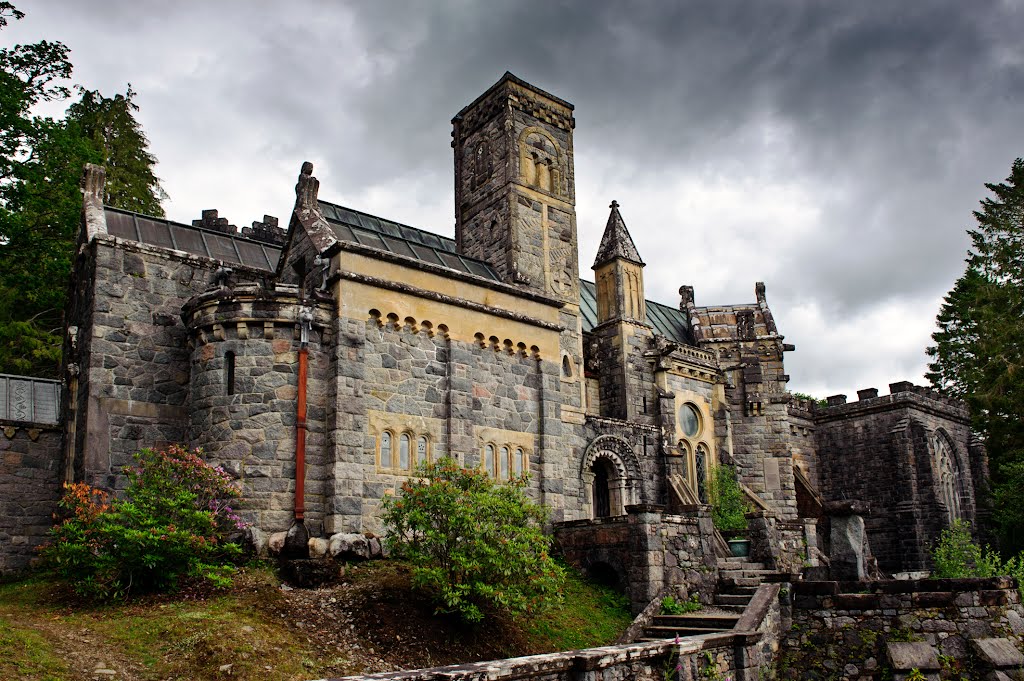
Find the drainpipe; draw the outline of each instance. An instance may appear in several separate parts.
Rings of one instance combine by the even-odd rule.
[[[304,518],[305,445],[307,428],[306,419],[308,356],[308,332],[312,319],[312,313],[309,309],[305,309],[300,313],[301,325],[301,342],[298,357],[298,384],[296,430],[296,482],[294,518],[296,522],[303,522]]]
[[[283,555],[288,558],[309,558],[308,548],[309,534],[304,525],[305,442],[307,429],[306,420],[306,404],[308,361],[308,341],[313,319],[313,311],[309,308],[300,308],[299,314],[300,328],[300,347],[298,351],[298,384],[296,426],[294,519],[286,537]]]
[[[63,479],[64,484],[70,484],[74,482],[74,467],[76,448],[78,409],[78,394],[80,367],[78,363],[70,360],[66,369],[68,376],[68,415],[67,419],[68,427],[65,433]],[[77,355],[78,334],[79,329],[76,325],[72,325],[67,328],[70,346],[69,360],[75,359]]]

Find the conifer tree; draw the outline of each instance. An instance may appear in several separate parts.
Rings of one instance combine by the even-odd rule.
[[[1024,507],[1005,503],[1024,483],[1024,160],[1017,158],[1005,182],[985,184],[993,195],[982,200],[981,209],[973,213],[978,226],[969,232],[973,245],[968,254],[966,270],[946,297],[937,319],[938,330],[932,336],[936,344],[927,350],[932,360],[928,377],[936,388],[965,400],[971,409],[974,427],[984,439],[989,453],[997,505],[994,514],[1006,549],[1019,549],[1024,541]]]
[[[33,115],[32,108],[41,102],[68,99],[72,90],[64,84],[72,73],[68,48],[59,42],[46,41],[0,49],[0,373],[56,377],[61,352],[63,315],[82,204],[79,183],[84,163],[91,162],[107,165],[107,204],[116,207],[163,216],[160,201],[166,197],[153,171],[156,160],[148,151],[146,139],[134,115],[138,108],[133,101],[135,93],[129,86],[127,94],[105,99],[99,92],[78,88],[82,95],[62,120]],[[25,15],[8,2],[0,2],[0,29]]]

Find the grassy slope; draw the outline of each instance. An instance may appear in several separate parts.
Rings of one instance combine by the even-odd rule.
[[[348,619],[345,612],[329,612],[329,624],[338,619],[336,645],[325,645],[324,609],[330,604],[346,602],[345,587],[291,601],[269,570],[246,570],[231,591],[206,597],[151,597],[120,605],[90,606],[73,602],[63,586],[41,578],[0,586],[0,670],[1,679],[90,679],[98,666],[115,670],[121,679],[227,678],[220,666],[230,664],[230,678],[306,679],[381,670],[367,665],[368,653],[386,668],[401,664],[401,649],[390,660],[373,647],[383,632],[375,630],[360,631],[360,619]],[[630,621],[622,598],[573,576],[567,581],[564,604],[540,617],[499,623],[502,631],[508,634],[507,654],[512,655],[602,645],[612,642]],[[396,569],[386,564],[368,564],[351,570],[346,582],[372,591],[375,581],[395,581]],[[467,650],[468,660],[490,652]],[[410,593],[409,608],[423,607]],[[441,619],[436,627],[449,626]]]

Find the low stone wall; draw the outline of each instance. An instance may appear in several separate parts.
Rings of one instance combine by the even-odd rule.
[[[763,585],[733,632],[689,637],[682,639],[620,645],[427,669],[362,676],[345,677],[349,680],[438,681],[468,680],[507,681],[526,679],[538,681],[695,681],[702,679],[729,679],[733,681],[759,681],[770,666],[773,652],[777,649],[781,625],[778,585]]]
[[[647,505],[626,506],[626,515],[607,518],[556,523],[554,530],[556,543],[566,559],[594,578],[599,578],[610,569],[618,576],[619,585],[630,599],[633,615],[638,614],[665,589],[685,587],[688,593],[697,592],[704,603],[711,603],[717,578],[717,565],[712,544],[714,531],[709,512],[701,508],[686,516],[663,514],[661,506]]]
[[[974,678],[969,671],[975,664],[968,641],[995,637],[1011,639],[1019,648],[1024,632],[1024,610],[1012,579],[1003,577],[990,579],[889,581],[840,583],[834,582],[805,582],[792,584],[792,626],[783,638],[777,669],[781,679],[840,678],[881,679],[887,676],[886,642],[924,641],[935,649],[950,678]]]
[[[24,571],[37,553],[36,547],[45,541],[60,494],[61,432],[54,426],[36,426],[0,421],[0,542],[0,576],[9,577]]]

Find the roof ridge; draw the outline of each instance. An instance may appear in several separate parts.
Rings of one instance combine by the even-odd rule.
[[[232,233],[223,232],[181,222],[175,221],[165,217],[159,217],[120,208],[104,205],[104,210],[107,210],[129,215],[140,217],[149,220],[162,222],[179,227],[230,238],[236,238],[245,241],[281,250],[281,245],[250,238],[244,235],[239,231]]]
[[[368,217],[393,223],[397,225],[420,233],[427,234],[440,239],[456,244],[456,238],[445,236],[429,230],[417,227],[388,218],[370,213],[344,205],[322,199],[318,199],[319,203],[327,204],[333,207],[342,209]],[[471,257],[469,258],[475,260],[479,260]],[[464,255],[461,257],[469,257]]]

